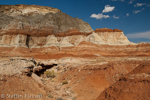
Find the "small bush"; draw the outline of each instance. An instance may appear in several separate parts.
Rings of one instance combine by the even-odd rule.
[[[63,84],[68,84],[68,81],[63,81],[62,84],[65,85]]]
[[[53,69],[52,71],[47,71],[43,73],[47,76],[45,77],[51,78],[49,77],[54,78],[55,77],[55,73]]]
[[[61,98],[57,98],[57,100],[64,100]]]
[[[72,100],[76,100],[76,97],[73,97]]]
[[[41,79],[41,81],[45,83],[44,79]]]
[[[50,93],[48,96],[49,98],[53,98],[53,97]]]

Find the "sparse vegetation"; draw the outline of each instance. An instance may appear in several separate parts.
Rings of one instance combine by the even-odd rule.
[[[45,83],[44,79],[41,79],[41,81]]]
[[[68,80],[67,82],[66,80],[62,82],[62,85],[67,84],[68,84]]]
[[[46,75],[46,77],[50,78],[54,78],[55,77],[55,73],[53,69],[52,71],[48,71],[44,72],[44,75]]]
[[[76,100],[76,97],[73,97],[72,100]]]
[[[57,98],[57,100],[64,100],[61,98]]]
[[[53,95],[49,94],[48,96],[49,98],[53,98]]]

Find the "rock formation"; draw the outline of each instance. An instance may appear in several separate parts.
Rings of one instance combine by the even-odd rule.
[[[96,29],[94,32],[98,34],[101,38],[101,41],[102,39],[104,43],[107,44],[129,44],[130,43],[126,36],[124,34],[122,30],[116,29],[113,30],[105,28],[106,29]]]
[[[150,63],[148,62],[141,64],[132,71],[126,75],[120,77],[120,79],[115,83],[102,92],[98,98],[95,100],[125,100],[129,99],[131,100],[136,99],[134,100],[142,99],[146,99],[144,98],[150,99],[149,95],[150,91],[147,89],[149,88],[150,76],[149,74],[150,68],[149,69]]]
[[[72,18],[72,17],[66,14],[55,8],[47,7],[43,7],[34,5],[30,6],[26,5],[20,5],[10,6],[4,5],[6,6],[1,6],[1,14],[0,12],[1,20],[1,27],[0,25],[1,30],[0,34],[22,34],[34,36],[47,36],[51,34],[55,34],[68,31],[71,27],[77,28],[80,32],[85,32],[87,33],[93,31],[88,23],[85,22],[80,19],[76,18]]]
[[[66,47],[75,46],[82,42],[82,41],[86,41],[91,42],[95,44],[109,44],[120,45],[124,44],[126,45],[130,44],[130,43],[126,36],[124,36],[123,31],[118,29],[113,29],[115,30],[105,28],[99,29],[95,29],[97,30],[93,31],[89,24],[76,17],[77,18],[74,18],[62,12],[58,9],[50,7],[39,6],[35,5],[1,5],[0,8],[0,46],[3,47],[15,47],[13,46],[22,47],[34,48],[47,47],[53,46],[60,47]]]

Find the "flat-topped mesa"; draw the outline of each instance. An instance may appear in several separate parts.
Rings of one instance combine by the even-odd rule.
[[[16,16],[20,15],[31,16],[34,14],[42,14],[51,13],[49,12],[54,13],[61,12],[59,9],[55,8],[42,6],[34,5],[25,5],[21,4],[19,5],[0,5],[0,13],[2,13],[12,16]]]
[[[114,30],[107,28],[103,28],[99,29],[96,29],[93,33],[88,36],[87,41],[89,41],[95,44],[103,44],[118,45],[126,45],[130,44],[130,42],[124,34],[122,30],[116,29],[112,29]]]

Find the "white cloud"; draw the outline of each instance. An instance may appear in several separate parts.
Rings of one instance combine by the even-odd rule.
[[[127,13],[126,16],[129,16],[129,13]]]
[[[132,12],[136,14],[142,11],[140,10],[136,10],[138,11],[134,11]]]
[[[140,7],[144,5],[148,5],[145,3],[136,3],[138,4],[134,5],[134,7]]]
[[[103,11],[101,12],[105,13],[110,12],[114,10],[115,6],[110,7],[112,6],[109,5],[106,5]]]
[[[128,34],[126,36],[129,38],[143,38],[150,39],[150,31],[145,31],[147,32],[141,32]]]
[[[131,1],[127,4],[131,4],[135,1],[133,0],[129,0]]]
[[[113,16],[114,19],[119,19],[119,15],[118,17],[114,15]]]
[[[136,14],[143,11],[144,10],[146,9],[144,8],[140,9],[142,10],[133,11],[134,14]]]
[[[93,18],[100,19],[106,18],[104,19],[111,17],[108,15],[103,15],[103,13],[98,13],[100,14],[93,14],[89,17]]]

